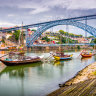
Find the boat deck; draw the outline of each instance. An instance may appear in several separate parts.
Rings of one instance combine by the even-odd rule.
[[[68,86],[62,87],[59,89],[58,89],[55,91],[47,95],[48,96],[96,96],[96,78],[94,79],[92,79],[81,82],[77,84],[75,84]]]

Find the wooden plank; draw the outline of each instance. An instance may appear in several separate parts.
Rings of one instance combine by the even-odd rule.
[[[81,82],[77,84],[72,85],[63,87],[64,88],[60,88],[60,89],[55,91],[48,95],[49,96],[96,96],[96,79],[89,79],[91,80],[87,80],[83,82]]]

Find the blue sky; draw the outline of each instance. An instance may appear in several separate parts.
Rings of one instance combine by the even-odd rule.
[[[48,21],[57,19],[73,17],[88,15],[91,15],[96,14],[96,0],[0,0],[0,27],[5,26],[10,26],[21,25],[22,20],[26,26],[28,24],[32,24],[34,23]],[[70,27],[70,30],[74,30],[72,32],[77,29],[73,27]],[[92,20],[91,23],[92,25]],[[79,31],[81,31],[80,29]]]

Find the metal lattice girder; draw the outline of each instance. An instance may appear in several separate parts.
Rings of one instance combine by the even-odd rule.
[[[92,35],[96,37],[96,28],[94,28],[90,26],[80,22],[77,22],[72,20],[64,21],[66,20],[62,21],[64,20],[52,23],[49,23],[37,29],[37,30],[32,36],[30,39],[29,44],[26,46],[30,46],[33,45],[34,41],[45,31],[50,28],[58,25],[71,25],[79,28],[84,30],[85,31],[86,31]]]

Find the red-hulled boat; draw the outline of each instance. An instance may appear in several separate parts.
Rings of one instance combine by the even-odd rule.
[[[85,53],[81,53],[81,55],[83,58],[92,57],[93,54],[91,53],[83,52]]]

